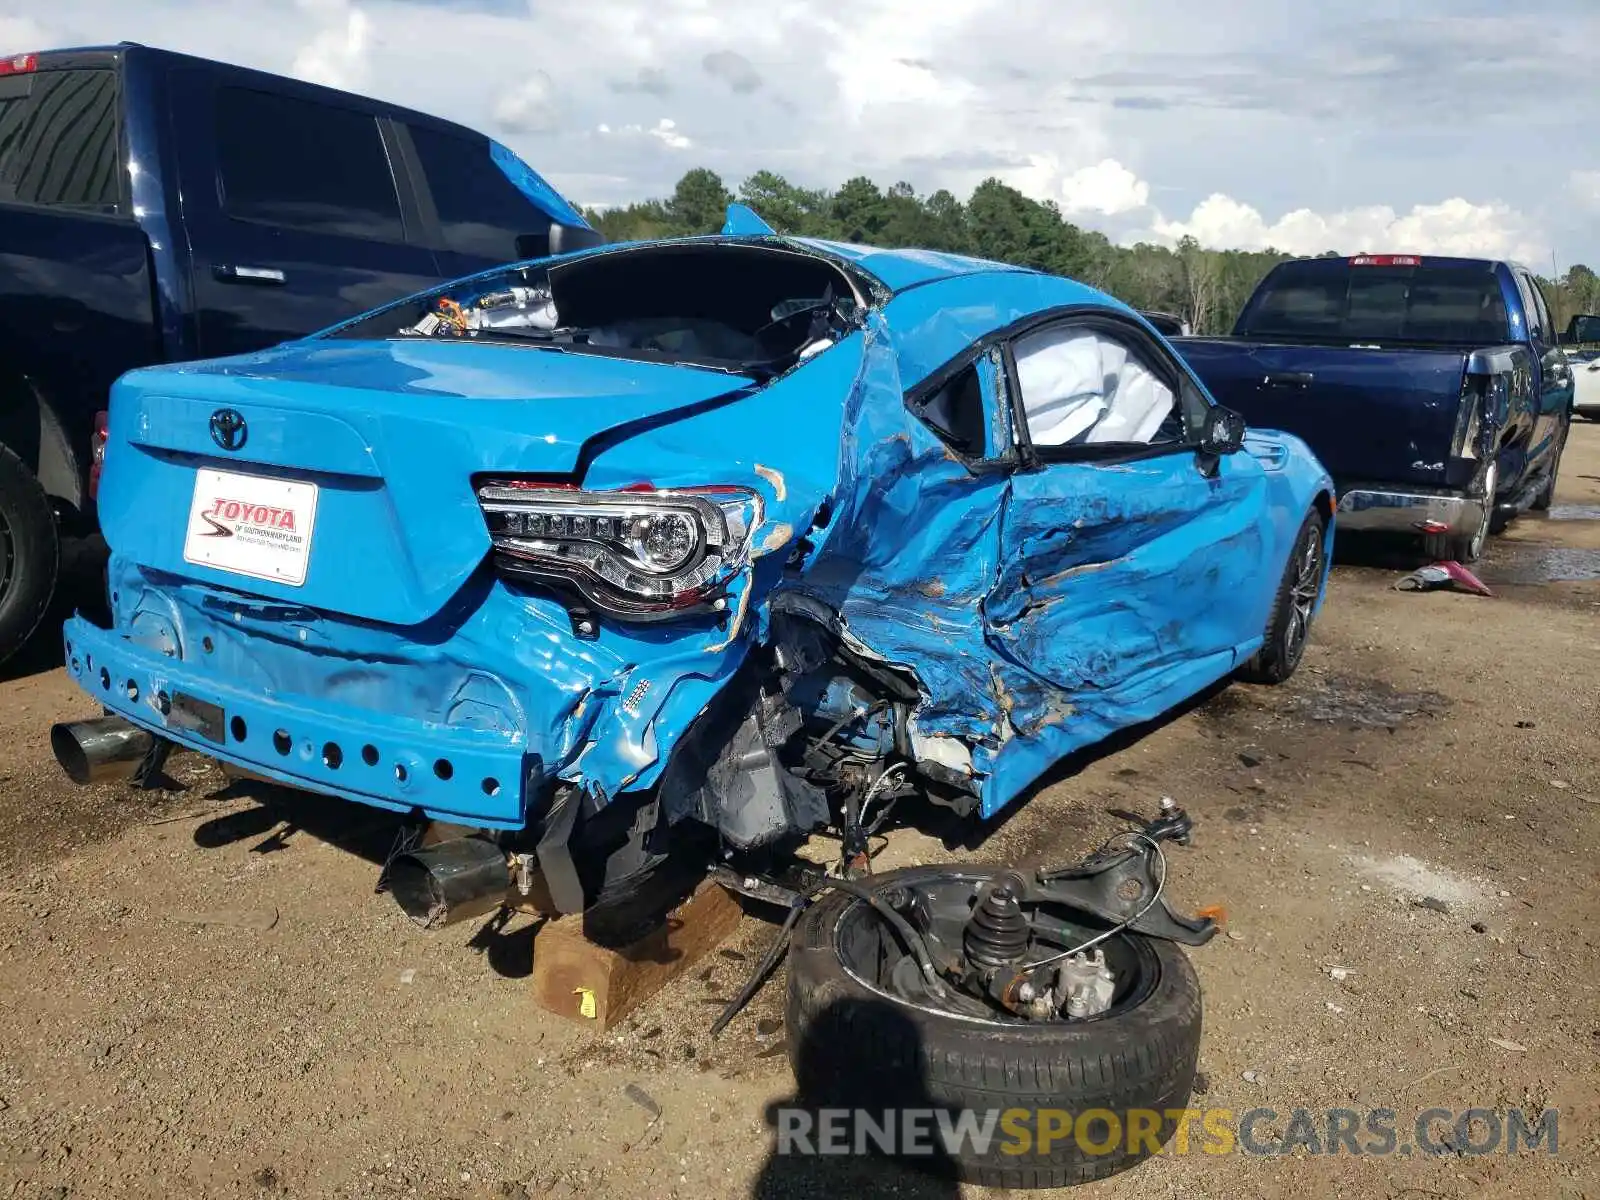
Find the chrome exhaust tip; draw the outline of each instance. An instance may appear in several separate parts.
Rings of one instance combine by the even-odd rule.
[[[490,913],[503,906],[512,887],[512,874],[506,853],[486,839],[471,836],[455,838],[402,854],[389,863],[386,872],[389,887],[403,911],[420,927],[431,930]]]
[[[84,721],[53,724],[50,735],[51,747],[58,763],[73,782],[80,785],[125,780],[131,777],[155,745],[155,735],[117,716],[106,716]]]

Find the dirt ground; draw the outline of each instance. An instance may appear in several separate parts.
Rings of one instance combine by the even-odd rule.
[[[28,1197],[416,1197],[956,1195],[956,1189],[875,1161],[775,1157],[767,1107],[792,1095],[778,978],[715,1043],[705,1029],[773,933],[753,917],[723,949],[606,1037],[541,1013],[529,999],[530,918],[492,937],[472,925],[421,934],[373,884],[395,828],[384,816],[311,801],[267,808],[199,762],[178,760],[183,792],[71,787],[52,765],[49,724],[92,712],[43,649],[10,668],[0,692],[0,1092],[0,1195]],[[1072,767],[974,847],[949,847],[913,827],[894,831],[884,863],[959,856],[1023,863],[1073,860],[1117,826],[1105,811],[1176,797],[1198,819],[1197,845],[1172,853],[1170,894],[1178,907],[1225,903],[1229,933],[1192,954],[1206,992],[1200,1104],[1242,1111],[1297,1108],[1397,1109],[1400,1127],[1426,1108],[1560,1109],[1559,1155],[1168,1156],[1086,1189],[1084,1197],[1600,1197],[1600,892],[1593,866],[1600,838],[1600,424],[1576,426],[1553,513],[1519,519],[1481,566],[1497,597],[1395,592],[1392,564],[1339,565],[1304,669],[1280,690],[1233,685],[1118,749]]]

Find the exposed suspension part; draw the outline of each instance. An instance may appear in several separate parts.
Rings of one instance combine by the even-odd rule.
[[[1009,874],[986,888],[978,898],[963,933],[963,946],[967,959],[981,971],[991,971],[1019,963],[1027,951],[1030,932],[1029,922],[1019,902],[1027,881]]]

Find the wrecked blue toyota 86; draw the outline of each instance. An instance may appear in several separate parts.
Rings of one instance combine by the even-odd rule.
[[[431,879],[413,916],[445,921],[453,888],[478,895],[542,878],[557,909],[577,911],[648,873],[674,843],[700,832],[733,852],[774,846],[824,826],[843,830],[848,851],[905,794],[990,817],[1068,752],[1161,713],[1232,673],[1277,682],[1295,669],[1323,594],[1333,519],[1331,479],[1299,439],[1242,427],[1137,313],[1069,279],[971,258],[780,237],[736,210],[722,236],[607,246],[476,275],[265,353],[130,372],[115,387],[99,500],[110,557],[111,629],[75,617],[64,630],[70,672],[108,716],[54,730],[57,755],[78,780],[149,774],[175,746],[311,792],[469,828],[446,879]]]

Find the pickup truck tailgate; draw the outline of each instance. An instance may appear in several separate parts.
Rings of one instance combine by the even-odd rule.
[[[1251,425],[1281,430],[1304,438],[1339,483],[1372,479],[1439,487],[1446,483],[1446,464],[1455,432],[1468,358],[1465,350],[1383,349],[1262,343],[1226,338],[1191,338],[1171,342],[1221,404],[1239,411]]]

